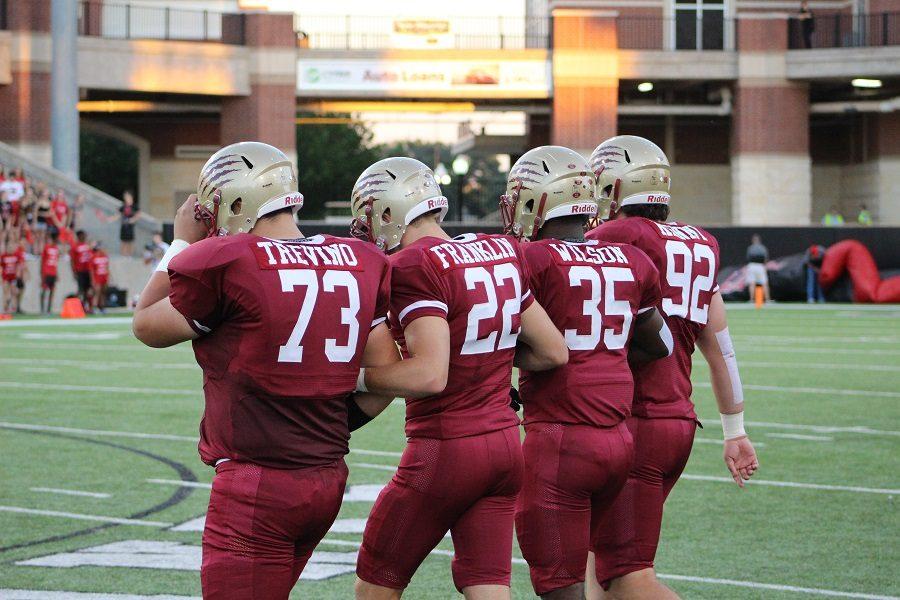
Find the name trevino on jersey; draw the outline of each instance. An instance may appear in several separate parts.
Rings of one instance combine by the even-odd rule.
[[[359,268],[359,261],[351,247],[343,243],[324,245],[300,243],[287,243],[274,241],[256,241],[255,254],[261,268],[296,267],[308,266],[313,267],[325,266],[332,267]]]
[[[440,268],[449,269],[455,266],[463,266],[478,263],[489,263],[501,261],[517,257],[512,244],[509,240],[501,237],[492,237],[466,242],[447,242],[428,248],[429,252],[440,261]]]

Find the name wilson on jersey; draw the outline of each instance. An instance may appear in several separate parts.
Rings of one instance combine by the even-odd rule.
[[[618,246],[600,246],[565,244],[550,243],[549,247],[556,251],[562,261],[567,263],[572,262],[600,264],[618,263],[619,264],[628,264],[629,262],[626,256]]]
[[[429,248],[430,252],[440,260],[442,268],[448,269],[454,266],[502,261],[516,256],[512,243],[508,240],[503,238],[489,238],[467,242],[448,242]]]

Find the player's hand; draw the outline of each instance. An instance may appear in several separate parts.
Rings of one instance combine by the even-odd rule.
[[[748,436],[741,437],[725,441],[723,454],[726,465],[736,483],[742,488],[759,467],[758,461],[755,450]]]
[[[510,396],[510,402],[509,406],[515,411],[518,412],[521,407],[521,400],[520,395],[517,389],[513,387],[510,387],[509,398]]]
[[[205,224],[195,218],[195,207],[197,199],[196,194],[191,194],[183,204],[177,209],[174,221],[174,238],[183,240],[191,244],[207,237],[207,229]]]

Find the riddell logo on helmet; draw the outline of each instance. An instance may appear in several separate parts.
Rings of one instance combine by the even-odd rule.
[[[577,204],[572,206],[571,211],[572,214],[591,213],[595,212],[595,206],[592,204]]]
[[[284,207],[294,206],[303,203],[303,196],[300,194],[295,194],[293,195],[289,195],[284,198]]]
[[[442,208],[448,206],[448,202],[447,198],[443,197],[437,197],[435,198],[428,199],[427,203],[428,209]]]
[[[667,203],[670,197],[663,195],[648,195],[646,201],[648,203]]]

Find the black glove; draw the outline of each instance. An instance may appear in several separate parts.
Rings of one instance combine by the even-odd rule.
[[[373,419],[361,409],[355,400],[354,394],[349,394],[346,399],[348,427],[351,432],[360,428]]]
[[[510,401],[509,405],[514,411],[518,412],[521,407],[521,399],[518,391],[515,387],[510,387],[509,398],[510,396]]]

